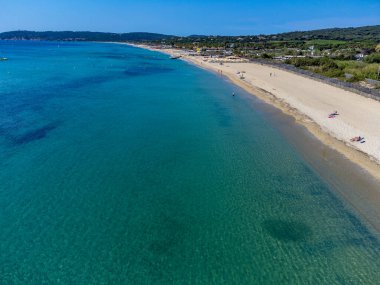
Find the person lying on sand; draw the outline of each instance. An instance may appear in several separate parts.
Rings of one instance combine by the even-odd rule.
[[[354,142],[359,142],[365,139],[363,138],[365,137],[358,136],[356,137],[351,138],[351,140],[349,141]]]
[[[334,111],[333,113],[329,114],[329,116],[327,117],[331,118],[335,118],[335,116],[339,115],[338,112],[339,111]]]

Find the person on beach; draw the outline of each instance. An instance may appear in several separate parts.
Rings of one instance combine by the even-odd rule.
[[[333,113],[329,114],[330,115],[327,117],[331,118],[335,118],[338,114],[339,116],[338,111],[334,111]]]
[[[351,140],[349,141],[354,142],[360,142],[365,139],[363,138],[365,137],[358,136],[356,137],[351,138]]]

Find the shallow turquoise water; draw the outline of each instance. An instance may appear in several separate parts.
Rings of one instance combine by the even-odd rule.
[[[260,111],[260,103],[240,92],[236,98],[230,95],[236,89],[218,76],[196,68],[181,61],[171,60],[165,55],[121,45],[84,43],[0,42],[0,55],[11,59],[0,64],[0,284],[187,284],[376,284],[380,278],[380,243],[348,206],[337,198],[329,188],[285,141]]]

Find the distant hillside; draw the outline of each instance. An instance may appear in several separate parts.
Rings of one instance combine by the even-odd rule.
[[[279,40],[310,40],[314,39],[337,40],[341,40],[345,41],[350,40],[380,40],[380,24],[375,26],[371,26],[343,28],[333,28],[316,30],[308,31],[299,31],[270,35],[269,37],[278,39]]]
[[[140,32],[128,33],[113,33],[91,32],[82,32],[64,31],[58,32],[48,31],[44,32],[24,31],[13,31],[7,32],[0,33],[0,40],[37,40],[60,41],[112,41],[116,42],[127,41],[154,41],[175,38],[174,36],[152,33],[144,33]]]
[[[369,41],[380,42],[380,25],[368,26],[352,28],[335,28],[307,31],[299,31],[276,34],[268,35],[230,36],[219,36],[193,35],[186,37],[179,37],[171,35],[166,35],[162,34],[137,32],[131,33],[113,33],[91,32],[83,32],[63,31],[59,32],[49,31],[44,32],[24,31],[13,31],[0,33],[0,40],[10,39],[19,40],[39,40],[62,41],[113,41],[117,42],[122,41],[143,41],[152,42],[164,40],[171,40],[185,42],[199,41],[204,42],[210,41],[217,42],[235,42],[284,41],[298,41],[321,40],[356,41]]]
[[[173,38],[166,42],[176,48],[194,49],[196,47],[225,49],[236,55],[250,58],[265,56],[274,57],[284,55],[302,55],[307,54],[307,50],[311,47],[317,51],[323,51],[334,56],[346,59],[353,59],[358,52],[367,55],[373,53],[380,42],[380,25],[369,26],[350,28],[335,28],[306,31],[299,31],[267,35],[226,36],[200,35],[194,35],[186,37],[181,37]],[[150,41],[158,45],[158,41]]]
[[[306,31],[298,31],[268,35],[264,35],[230,36],[216,36],[194,35],[188,36],[190,37],[181,38],[182,41],[190,40],[205,41],[210,40],[216,42],[226,41],[231,42],[238,41],[242,42],[275,41],[298,41],[321,40],[357,41],[363,41],[368,40],[378,42],[380,42],[380,24],[375,26],[368,26],[351,28],[333,28],[316,30]]]

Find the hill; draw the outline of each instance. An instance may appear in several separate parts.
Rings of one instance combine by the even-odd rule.
[[[353,27],[345,28],[333,28],[316,30],[308,31],[298,31],[278,34],[269,36],[274,37],[279,40],[311,40],[315,39],[334,40],[340,40],[344,41],[353,40],[353,41],[360,40],[380,40],[380,25],[374,26]]]
[[[184,42],[197,40],[203,42],[209,41],[218,42],[235,42],[284,41],[301,41],[324,40],[349,41],[369,41],[380,42],[380,25],[374,26],[355,27],[345,28],[334,28],[306,31],[298,31],[267,35],[231,36],[218,36],[196,35],[191,35],[187,37],[180,37],[169,35],[154,33],[137,32],[127,33],[110,33],[82,31],[77,32],[71,31],[46,31],[42,32],[30,31],[13,31],[0,33],[0,39],[5,40],[45,40],[68,41],[147,41],[176,40]]]
[[[62,31],[57,32],[55,31],[46,31],[42,32],[28,31],[12,31],[0,33],[0,40],[37,40],[60,41],[111,41],[115,42],[130,41],[155,41],[159,40],[175,38],[174,36],[154,33],[132,32],[134,33],[114,33],[92,32],[84,31],[86,32]]]

